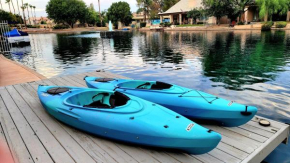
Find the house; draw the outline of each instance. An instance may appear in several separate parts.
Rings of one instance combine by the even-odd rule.
[[[162,13],[159,13],[161,23],[164,18],[164,16],[169,16],[170,18],[170,23],[177,24],[192,24],[192,19],[187,17],[187,12],[195,8],[198,8],[203,7],[202,2],[202,0],[181,0],[178,2],[166,11]],[[247,6],[245,9],[245,13],[242,15],[241,20],[247,23],[249,22],[264,21],[259,18],[259,8],[254,3],[253,5]],[[277,15],[273,15],[273,20],[275,21],[279,20],[281,21],[285,21],[285,19],[290,22],[290,10],[287,15],[281,15],[283,16]],[[211,16],[213,17],[205,17],[205,19],[206,23],[211,24],[216,24],[217,21],[215,17]],[[225,16],[220,19],[220,23],[222,24],[226,24],[230,23],[230,20],[226,17],[228,16]]]
[[[37,18],[33,17],[28,18],[30,19],[26,19],[26,23],[29,24],[33,25],[48,24],[55,24],[52,22],[54,21],[46,17],[35,17]]]
[[[135,23],[143,22],[145,21],[144,18],[144,13],[142,12],[139,13],[135,12],[131,15],[133,15],[132,19],[133,21],[133,25],[135,21]],[[146,15],[146,20],[148,21],[150,19],[149,15]]]

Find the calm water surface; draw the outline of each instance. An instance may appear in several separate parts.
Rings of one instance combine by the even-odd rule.
[[[290,31],[275,31],[269,32],[251,31],[217,32],[212,31],[210,32],[166,32],[162,33],[144,32],[128,32],[123,38],[105,39],[100,39],[98,33],[56,34],[31,34],[31,47],[24,47],[21,49],[13,49],[16,51],[26,51],[25,55],[14,55],[11,57],[34,69],[45,76],[50,77],[73,74],[101,69],[136,79],[157,80],[173,83],[207,92],[231,100],[244,104],[257,106],[259,109],[258,115],[281,121],[285,123],[290,123]],[[265,160],[268,162],[290,162],[290,145],[281,145]]]

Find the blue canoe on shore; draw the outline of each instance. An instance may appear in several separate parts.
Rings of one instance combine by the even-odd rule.
[[[252,106],[248,106],[229,101],[204,92],[162,82],[154,81],[147,81],[124,79],[117,79],[94,77],[84,77],[88,87],[101,89],[114,90],[139,97],[146,100],[159,104],[176,112],[182,115],[195,120],[208,123],[217,123],[218,125],[222,125],[230,127],[240,126],[246,123],[253,118],[257,111],[257,108]]]
[[[92,89],[88,88],[68,87],[46,86],[38,86],[38,95],[41,102],[47,112],[59,120],[69,125],[92,134],[120,141],[147,146],[170,149],[180,150],[192,154],[201,154],[209,152],[217,146],[221,139],[221,135],[211,130],[204,128],[179,114],[159,105],[139,98],[134,96],[113,91]]]

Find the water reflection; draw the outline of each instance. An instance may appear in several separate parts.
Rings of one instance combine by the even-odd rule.
[[[221,82],[226,84],[225,87],[236,90],[241,90],[243,85],[247,84],[262,83],[274,80],[277,75],[276,72],[283,71],[283,67],[288,63],[285,59],[290,57],[289,53],[284,52],[290,48],[285,46],[285,31],[277,31],[274,33],[263,33],[260,35],[255,35],[251,34],[245,38],[244,34],[237,35],[232,32],[225,35],[221,34],[217,34],[214,43],[209,44],[208,51],[203,53],[203,65],[205,73],[203,74],[209,77],[214,77],[210,79],[215,82]]]
[[[24,55],[19,61],[31,67],[40,73],[48,77],[78,73],[99,69],[103,69],[124,75],[133,78],[151,80],[159,80],[177,84],[188,87],[197,89],[248,105],[256,105],[259,109],[259,115],[287,123],[290,123],[290,49],[290,30],[269,32],[249,31],[244,31],[224,32],[211,31],[193,32],[133,32],[123,36],[110,39],[104,39],[93,37],[87,37],[87,32],[83,38],[82,34],[72,35],[63,35],[49,34],[41,35],[31,34],[31,53]],[[267,160],[289,161],[290,153],[289,154],[290,147],[281,145]]]
[[[56,38],[57,43],[54,46],[53,52],[55,59],[62,62],[62,64],[66,64],[67,65],[80,63],[86,58],[92,55],[89,53],[94,45],[97,45],[97,39],[95,38],[90,38],[84,37],[86,38],[74,37],[69,37],[66,35],[57,35]]]

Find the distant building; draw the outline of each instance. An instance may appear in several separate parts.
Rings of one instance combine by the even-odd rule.
[[[45,24],[54,24],[53,20],[50,19],[46,17],[35,17],[37,18],[33,17],[28,18],[30,19],[26,19],[26,24],[36,25]]]
[[[144,16],[143,12],[137,13],[135,12],[132,14],[133,16],[132,20],[133,18],[133,22],[137,22],[136,23],[140,22],[144,22],[145,20],[144,21]],[[147,22],[150,18],[149,15],[146,15]]]
[[[169,16],[170,18],[170,22],[174,24],[192,24],[192,19],[187,17],[187,12],[195,8],[198,8],[203,7],[202,2],[202,0],[180,0],[179,2],[174,5],[166,11],[162,13],[159,13],[161,23],[164,18],[164,16]],[[245,10],[246,10],[241,19],[242,21],[247,23],[249,22],[264,21],[259,19],[259,11],[258,6],[254,5],[248,6],[246,6]],[[281,15],[273,15],[273,21],[280,20],[286,21],[284,20],[290,21],[290,10],[287,15],[279,16]],[[216,24],[216,21],[217,22],[215,17],[207,17],[205,21],[209,24]],[[223,24],[228,23],[231,21],[226,17],[228,16],[225,16],[220,19],[220,23]]]

